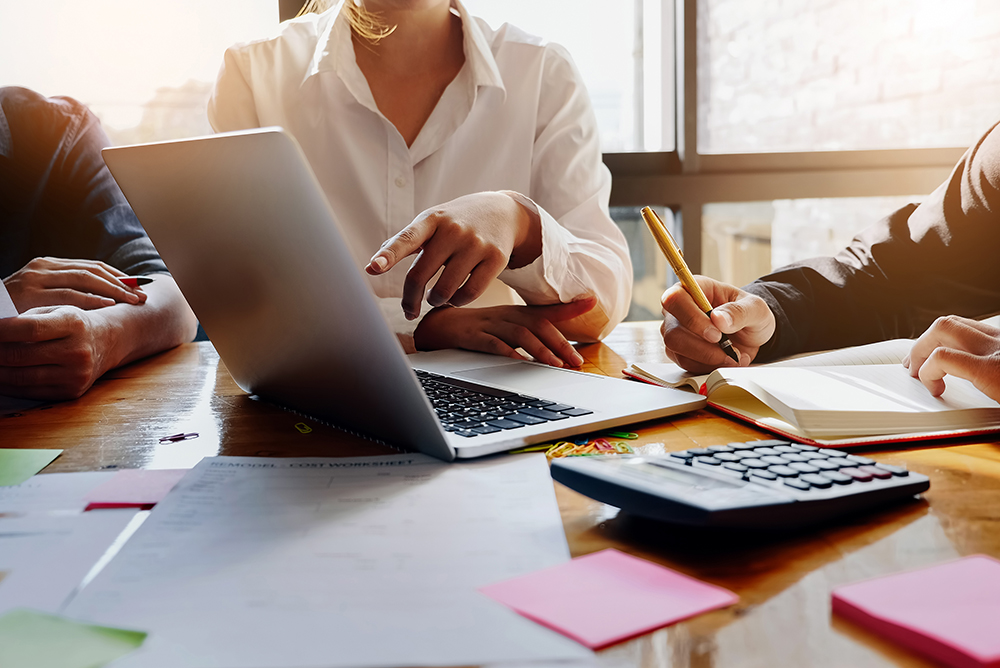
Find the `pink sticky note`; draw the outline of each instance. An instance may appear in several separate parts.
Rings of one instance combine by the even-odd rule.
[[[97,487],[87,494],[84,500],[88,503],[86,510],[106,508],[125,508],[136,507],[146,509],[152,508],[157,502],[163,499],[188,471],[188,469],[157,469],[153,470],[137,469],[124,469],[117,472],[111,479]]]
[[[561,633],[593,649],[603,647],[701,613],[730,605],[738,601],[738,597],[728,590],[704,583],[664,567],[613,549],[606,550],[574,559],[567,563],[484,587],[480,591],[524,616]]]
[[[969,667],[1000,667],[1000,561],[980,554],[918,570],[888,576],[835,588],[832,597],[833,611],[877,633],[952,666]]]

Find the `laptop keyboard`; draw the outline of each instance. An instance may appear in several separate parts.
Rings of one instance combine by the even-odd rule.
[[[468,438],[591,414],[593,411],[539,398],[506,391],[421,370],[414,370],[439,419],[445,430]]]

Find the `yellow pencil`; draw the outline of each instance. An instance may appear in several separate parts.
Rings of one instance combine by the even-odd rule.
[[[681,283],[694,300],[698,307],[708,315],[712,313],[713,308],[688,267],[679,248],[655,212],[648,206],[642,209],[641,214],[648,227]],[[719,342],[720,347],[730,358],[739,363],[739,355],[724,332]]]

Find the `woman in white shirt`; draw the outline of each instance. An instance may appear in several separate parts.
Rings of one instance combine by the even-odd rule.
[[[298,139],[329,199],[360,267],[365,267],[387,317],[407,349],[464,348],[514,356],[519,346],[541,361],[557,366],[582,364],[582,359],[566,340],[593,341],[608,333],[628,312],[632,279],[626,241],[607,213],[611,177],[601,159],[596,123],[583,83],[566,51],[506,25],[496,31],[469,15],[459,0],[347,0],[319,14],[310,13],[283,24],[278,36],[229,48],[209,106],[209,119],[217,132],[280,124]]]

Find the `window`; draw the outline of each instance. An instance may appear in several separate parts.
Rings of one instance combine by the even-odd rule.
[[[595,108],[604,150],[608,152],[639,151],[668,151],[674,148],[672,11],[663,12],[663,0],[568,0],[540,2],[536,0],[464,0],[470,13],[483,19],[495,30],[506,22],[551,42],[559,43],[569,51],[581,73]]]
[[[1000,45],[1000,5],[972,0],[843,0],[821,3],[810,0],[785,0],[779,3],[756,0],[699,0],[698,5],[698,150],[702,153],[922,148],[968,145],[1000,118],[1000,69],[995,66]]]

